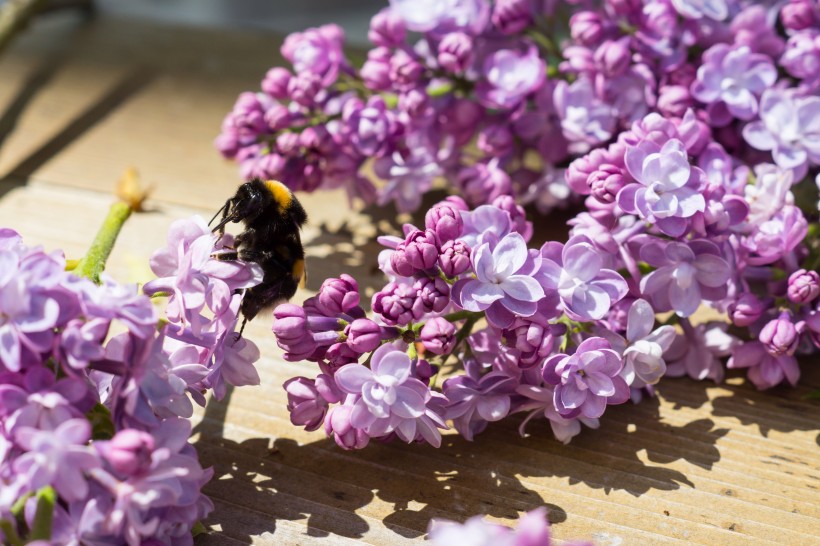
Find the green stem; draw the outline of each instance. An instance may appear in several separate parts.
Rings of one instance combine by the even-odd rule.
[[[473,312],[465,310],[449,313],[442,318],[450,322],[454,322],[467,319],[471,319],[475,318],[475,320],[482,318],[485,314],[478,312]]]
[[[0,519],[0,531],[2,531],[4,538],[9,546],[23,546],[24,544],[23,540],[19,536],[16,532],[14,527],[9,521],[4,519]]]
[[[100,284],[100,275],[104,271],[107,260],[113,248],[115,242],[124,223],[128,218],[132,211],[128,204],[120,201],[112,205],[109,212],[88,251],[86,255],[82,258],[74,269],[74,273],[79,276],[89,278],[96,284]]]
[[[51,538],[52,527],[54,508],[56,501],[56,492],[52,487],[48,486],[37,492],[37,504],[30,535],[30,540],[46,540]]]

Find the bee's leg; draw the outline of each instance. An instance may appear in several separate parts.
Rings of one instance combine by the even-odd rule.
[[[241,339],[244,329],[248,321],[247,317],[243,317],[243,320],[241,325],[237,336],[237,340]]]
[[[219,252],[211,255],[213,258],[220,261],[236,261],[238,258],[238,252],[235,250],[231,251],[225,252]]]

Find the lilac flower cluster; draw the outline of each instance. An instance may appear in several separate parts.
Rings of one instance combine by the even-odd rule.
[[[474,516],[462,524],[446,520],[435,519],[431,521],[428,531],[428,536],[433,546],[445,546],[453,544],[461,544],[471,546],[491,545],[508,546],[549,546],[553,544],[546,516],[546,509],[542,507],[532,510],[521,517],[516,528],[513,529],[485,521],[482,516]],[[591,546],[592,542],[584,541],[571,541],[563,543],[569,546]]]
[[[716,165],[732,165],[725,151],[714,140],[704,144],[700,123],[690,115],[673,122],[652,112],[621,135],[604,156],[593,152],[576,160],[570,171],[617,172],[623,182],[611,200],[586,188],[588,211],[575,216],[568,242],[550,241],[534,249],[528,246],[533,231],[522,210],[508,195],[471,210],[461,197],[450,197],[428,210],[423,228],[405,223],[403,237],[383,237],[379,264],[389,281],[371,299],[372,319],[366,316],[356,280],[346,275],[325,281],[318,294],[299,306],[287,303],[276,308],[273,330],[287,360],[316,362],[319,375],[294,378],[285,383],[292,422],[311,431],[322,427],[343,449],[363,448],[371,438],[426,442],[437,447],[449,423],[469,441],[493,422],[516,413],[526,413],[520,433],[532,418],[547,418],[557,439],[567,443],[585,425],[595,429],[608,406],[653,395],[653,385],[667,375],[721,381],[726,369],[720,358],[729,356],[728,368],[749,368],[749,379],[761,390],[787,381],[795,385],[800,373],[795,353],[816,351],[820,345],[820,281],[813,265],[820,255],[817,233],[807,239],[806,220],[798,206],[755,202],[747,196],[781,188],[783,203],[795,201],[789,190],[792,172],[762,164],[751,179],[749,171],[716,172]],[[734,326],[730,333],[725,322],[693,325],[689,319],[704,303],[725,312]],[[673,314],[662,322],[656,316],[668,312]]]
[[[605,201],[613,200],[625,181],[618,169],[623,152],[620,134],[653,112],[673,121],[690,114],[696,124],[687,147],[671,144],[680,156],[714,140],[736,160],[752,166],[767,161],[794,172],[795,183],[820,163],[820,78],[820,17],[817,4],[809,0],[791,0],[767,6],[750,0],[614,0],[567,2],[519,0],[452,0],[420,4],[409,0],[390,0],[390,5],[373,17],[368,36],[373,45],[364,62],[356,66],[344,54],[344,36],[339,26],[329,25],[289,35],[280,50],[293,69],[275,67],[265,76],[259,93],[242,93],[215,143],[224,156],[238,161],[243,177],[278,178],[295,190],[342,187],[365,202],[394,202],[400,211],[414,211],[437,178],[447,180],[472,206],[487,204],[500,195],[512,195],[518,204],[532,204],[543,214],[572,200],[572,191],[589,182],[590,190]],[[697,194],[698,172],[685,181],[683,171],[656,188],[673,192],[656,206],[642,208],[640,215],[679,225],[702,206]],[[587,180],[590,170],[564,172],[567,165],[590,151],[595,154],[595,175]],[[634,158],[657,153],[646,143]],[[630,172],[627,177],[648,186],[641,173]]]
[[[63,254],[26,246],[16,231],[0,229],[0,479],[0,542],[14,544],[33,538],[50,539],[49,544],[81,544],[177,545],[192,544],[192,527],[214,508],[200,488],[212,477],[212,469],[202,469],[190,438],[191,398],[201,404],[208,389],[221,397],[227,384],[241,385],[259,383],[252,363],[260,356],[252,343],[234,335],[241,290],[262,280],[257,266],[216,260],[210,256],[231,242],[225,238],[218,240],[199,218],[175,223],[169,233],[168,246],[155,254],[150,265],[160,278],[146,285],[146,292],[162,291],[169,296],[165,319],[161,319],[148,296],[104,276],[100,285],[67,271]]]

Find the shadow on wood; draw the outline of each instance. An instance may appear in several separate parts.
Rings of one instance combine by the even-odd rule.
[[[438,450],[425,445],[408,446],[396,441],[386,444],[374,442],[359,452],[343,451],[329,438],[302,445],[288,438],[252,438],[238,443],[222,436],[227,404],[210,401],[198,430],[200,434],[196,446],[204,466],[214,465],[215,479],[204,488],[218,508],[205,523],[220,528],[223,535],[247,543],[254,536],[276,532],[278,520],[307,520],[308,535],[318,537],[333,534],[356,539],[370,532],[372,519],[379,518],[397,537],[418,537],[424,534],[431,518],[465,519],[478,513],[508,519],[539,506],[547,506],[551,523],[559,524],[567,519],[565,510],[536,493],[546,479],[557,478],[609,493],[622,490],[635,499],[652,490],[670,490],[694,486],[683,472],[643,462],[638,454],[644,449],[650,462],[668,463],[679,459],[708,470],[721,458],[715,443],[729,431],[715,428],[711,419],[700,419],[678,426],[659,420],[657,399],[610,408],[598,431],[586,431],[566,446],[553,439],[548,423],[542,420],[529,424],[528,437],[520,438],[517,429],[521,416],[493,424],[471,444],[459,436],[447,435]],[[367,517],[368,508],[376,499],[391,506],[389,513]],[[504,446],[504,457],[498,457],[498,446]]]

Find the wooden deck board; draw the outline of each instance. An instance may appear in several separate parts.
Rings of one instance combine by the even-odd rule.
[[[598,431],[586,431],[566,447],[554,440],[545,422],[530,423],[526,439],[518,436],[519,417],[494,425],[472,443],[448,435],[441,448],[375,443],[361,452],[343,452],[320,431],[308,433],[290,426],[281,384],[292,375],[313,373],[309,366],[284,362],[265,321],[258,319],[246,330],[265,355],[259,365],[263,386],[236,390],[228,401],[198,411],[196,443],[203,462],[215,468],[215,479],[205,488],[218,508],[207,522],[214,530],[196,544],[397,544],[421,540],[431,517],[463,519],[481,512],[509,525],[525,511],[545,504],[557,539],[592,538],[599,544],[820,544],[820,460],[817,405],[803,399],[808,390],[820,387],[820,366],[805,367],[801,388],[760,393],[736,377],[721,385],[680,380],[663,381],[658,399],[609,409]],[[59,15],[37,24],[0,59],[0,187],[0,224],[20,230],[28,243],[63,248],[70,257],[81,256],[112,201],[110,190],[126,166],[135,166],[147,183],[156,184],[152,212],[134,216],[126,225],[110,262],[110,273],[124,281],[143,282],[151,278],[146,259],[163,241],[170,222],[192,214],[210,215],[238,182],[235,166],[222,160],[211,146],[222,119],[240,91],[253,88],[277,56],[278,40],[267,33],[175,28],[108,18],[81,25],[73,16]],[[310,274],[307,290],[297,293],[297,302],[315,291],[325,277],[351,271],[371,291],[384,281],[373,268],[378,247],[370,240],[378,229],[396,225],[390,209],[355,211],[338,206],[346,197],[336,192],[303,198],[312,220],[305,233]]]

